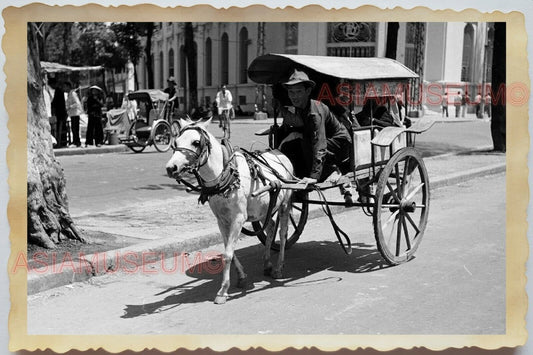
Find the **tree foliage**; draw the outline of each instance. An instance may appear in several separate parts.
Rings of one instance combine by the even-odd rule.
[[[142,54],[141,35],[144,32],[142,28],[139,27],[138,23],[125,22],[127,23],[112,23],[110,27],[115,35],[117,43],[119,44],[119,48],[125,52],[128,56],[134,65],[137,65]]]
[[[38,23],[39,32],[37,36],[39,52],[41,60],[56,62],[73,66],[100,65],[110,69],[123,69],[129,59],[134,65],[138,64],[143,54],[146,60],[146,68],[148,75],[148,86],[153,88],[153,73],[151,52],[152,38],[155,28],[154,22],[116,22],[112,23],[94,22],[50,22],[46,23]],[[146,39],[143,46],[142,37]]]

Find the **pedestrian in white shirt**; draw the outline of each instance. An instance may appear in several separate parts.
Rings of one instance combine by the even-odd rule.
[[[228,119],[230,119],[232,115],[232,108],[233,110],[232,101],[232,96],[231,91],[227,90],[226,85],[223,85],[221,89],[217,94],[216,96],[216,100],[218,111],[218,112],[219,117],[223,112],[223,111],[227,110],[227,115]],[[221,126],[221,122],[219,122],[219,126]]]
[[[71,123],[72,139],[72,143],[71,147],[75,146],[77,147],[81,147],[80,135],[79,133],[80,115],[83,114],[83,110],[81,102],[76,92],[76,88],[72,88],[72,84],[69,82],[65,82],[65,91],[68,92],[67,101],[66,103],[67,113],[70,118]]]

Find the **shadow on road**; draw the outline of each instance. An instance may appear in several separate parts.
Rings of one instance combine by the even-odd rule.
[[[343,280],[342,273],[366,273],[390,267],[382,258],[375,246],[363,243],[352,244],[352,255],[346,255],[342,250],[337,242],[325,241],[311,241],[298,244],[286,252],[284,272],[284,279],[276,280],[263,275],[262,262],[263,246],[259,245],[252,246],[237,250],[237,254],[248,276],[246,287],[242,289],[235,287],[237,276],[233,267],[231,274],[232,285],[229,290],[229,302],[254,293],[278,287],[306,287],[315,285],[339,282]],[[221,283],[221,274],[208,271],[213,270],[221,271],[221,257],[197,264],[186,270],[186,275],[191,279],[174,287],[169,288],[155,295],[165,297],[156,302],[136,305],[126,305],[122,318],[130,318],[163,312],[180,306],[180,305],[213,301]],[[338,275],[325,274],[320,276],[319,272],[326,270],[338,272]],[[274,254],[274,263],[278,254]],[[218,267],[212,264],[218,262]]]

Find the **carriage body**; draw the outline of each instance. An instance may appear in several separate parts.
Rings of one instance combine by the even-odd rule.
[[[148,146],[153,144],[158,151],[165,152],[169,150],[171,137],[177,133],[176,122],[173,117],[173,102],[169,101],[168,94],[156,89],[148,89],[129,92],[128,99],[135,106],[133,120],[125,137],[121,139],[121,143],[125,144],[136,153],[141,152]]]
[[[344,122],[351,134],[353,146],[350,159],[350,172],[344,175],[336,182],[324,182],[308,186],[300,184],[284,184],[284,188],[303,191],[305,198],[294,203],[299,215],[293,222],[294,229],[289,236],[287,246],[293,245],[302,233],[310,204],[322,204],[350,207],[359,207],[367,214],[373,217],[374,232],[378,247],[385,260],[391,264],[398,264],[409,260],[413,257],[425,231],[429,210],[429,180],[423,159],[415,147],[416,136],[431,127],[434,121],[421,119],[411,124],[404,104],[409,94],[409,86],[418,75],[397,61],[386,58],[354,58],[277,54],[268,54],[257,58],[249,65],[248,72],[250,79],[259,84],[268,84],[272,86],[273,99],[284,105],[291,105],[281,83],[286,81],[294,69],[302,70],[317,84],[310,96],[327,104],[335,115],[347,118],[349,122]],[[348,184],[358,192],[357,202],[337,201],[310,198],[312,191],[329,189]],[[276,149],[279,144],[277,112],[274,112],[274,125],[261,134],[268,134],[270,149]],[[371,107],[367,125],[360,127],[353,122],[367,104]],[[378,108],[393,118],[393,124],[385,127],[379,124],[379,118],[374,116]]]

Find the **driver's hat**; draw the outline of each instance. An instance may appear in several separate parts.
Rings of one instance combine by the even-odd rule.
[[[295,69],[294,71],[289,78],[287,82],[283,83],[284,86],[290,86],[302,83],[311,87],[313,87],[317,84],[314,81],[310,80],[308,76],[305,72],[301,71]]]
[[[170,76],[167,80],[167,82],[171,82],[175,84],[176,84],[175,78],[172,76]]]

